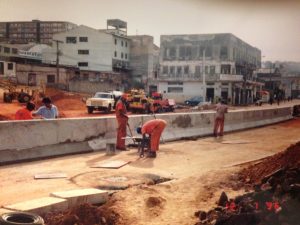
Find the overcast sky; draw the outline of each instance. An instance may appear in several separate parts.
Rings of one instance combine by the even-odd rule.
[[[83,24],[97,29],[106,28],[106,20],[118,18],[127,22],[129,35],[142,34],[150,35],[154,36],[155,43],[159,46],[159,37],[163,34],[190,34],[213,33],[232,33],[251,45],[262,50],[263,61],[268,60],[300,61],[300,0],[0,0],[0,21],[29,21],[33,19],[68,21],[79,25]]]

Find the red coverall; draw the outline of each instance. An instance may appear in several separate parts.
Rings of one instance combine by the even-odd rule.
[[[126,137],[126,128],[128,121],[128,119],[126,107],[124,103],[120,100],[119,100],[116,105],[116,117],[118,124],[117,135],[117,139],[116,148],[119,149],[124,150],[126,149],[125,144],[125,139],[121,139],[124,137]]]
[[[145,123],[142,127],[142,133],[143,135],[146,134],[150,135],[150,139],[151,151],[158,151],[159,149],[159,144],[161,135],[163,131],[167,124],[165,120],[159,119],[154,119],[156,120],[151,120]]]

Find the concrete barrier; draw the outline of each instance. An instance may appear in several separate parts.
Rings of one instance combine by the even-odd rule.
[[[0,165],[14,162],[69,154],[89,152],[105,149],[107,143],[115,142],[116,132],[116,123],[114,115],[109,117],[68,119],[46,120],[18,121],[8,122],[0,121]],[[156,118],[160,118],[166,120],[168,124],[163,136],[164,140],[168,141],[197,136],[204,136],[212,134],[215,112],[193,112],[190,113],[156,114]],[[292,118],[293,106],[285,106],[271,109],[257,109],[237,110],[229,112],[226,116],[225,121],[225,131],[231,131],[262,126],[287,120]],[[148,120],[153,119],[153,115],[132,115],[129,120],[131,129],[135,133],[135,128]]]

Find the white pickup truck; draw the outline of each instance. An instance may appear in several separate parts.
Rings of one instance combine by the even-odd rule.
[[[87,111],[89,114],[92,114],[94,110],[104,111],[107,113],[111,112],[111,110],[115,108],[115,104],[118,98],[122,93],[123,92],[119,92],[115,91],[113,92],[97,92],[92,98],[88,98],[86,101]]]

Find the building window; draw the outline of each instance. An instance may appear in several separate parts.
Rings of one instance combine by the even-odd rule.
[[[172,59],[175,58],[176,58],[176,48],[175,47],[171,47],[170,50],[170,55],[169,55]]]
[[[89,55],[89,50],[78,50],[78,54],[85,55]]]
[[[228,51],[227,47],[223,46],[222,48],[221,46],[220,57],[222,59],[227,59],[228,55]]]
[[[205,74],[208,74],[209,67],[207,66],[205,66]]]
[[[79,42],[88,42],[88,37],[79,37]]]
[[[173,75],[175,74],[175,68],[176,67],[172,66],[170,68],[170,74]]]
[[[127,59],[127,53],[125,53],[125,59]]]
[[[168,74],[168,66],[163,66],[163,74]]]
[[[18,49],[16,48],[12,48],[12,52],[13,54],[17,54],[18,53]]]
[[[183,87],[168,87],[168,93],[183,93]]]
[[[47,83],[51,84],[55,83],[55,75],[47,75]]]
[[[210,66],[210,74],[215,74],[215,66]]]
[[[115,39],[115,45],[117,45],[117,39]]]
[[[182,74],[182,68],[183,67],[179,66],[177,68],[177,74],[180,75]]]
[[[127,40],[125,43],[125,47],[127,47]]]
[[[189,66],[184,66],[184,74],[189,74]]]
[[[88,62],[78,62],[78,66],[81,67],[88,67]]]
[[[123,59],[124,55],[123,56],[123,51],[121,54],[121,58]]]
[[[125,42],[121,41],[121,45],[123,48],[124,43]]]
[[[201,67],[200,66],[196,66],[195,69],[195,75],[198,76],[201,74]]]
[[[66,43],[77,43],[77,38],[75,37],[66,37]]]
[[[2,50],[2,46],[0,46],[0,53]]]
[[[10,53],[10,48],[6,47],[4,47],[4,53]]]
[[[117,51],[114,52],[114,57],[117,57]]]
[[[182,86],[183,84],[183,82],[177,81],[170,81],[169,80],[168,85],[178,85]]]
[[[13,63],[8,63],[7,66],[8,71],[9,70],[13,70]]]

